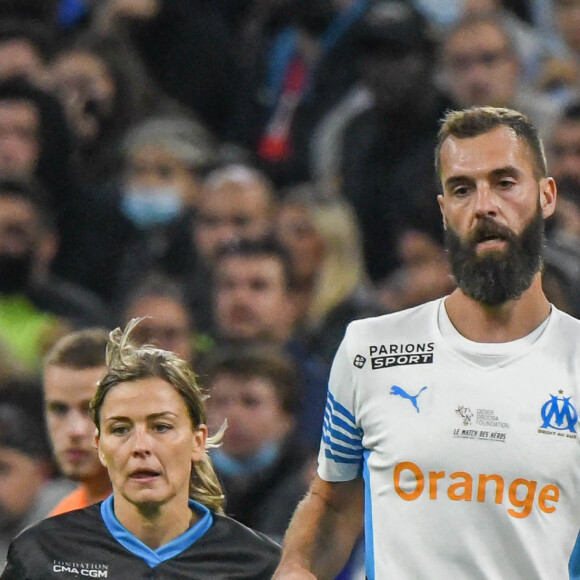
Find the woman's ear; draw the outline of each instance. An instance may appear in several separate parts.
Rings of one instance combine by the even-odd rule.
[[[193,433],[194,434],[192,452],[192,463],[196,463],[200,461],[204,455],[206,451],[206,444],[208,433],[208,429],[205,424],[201,424]]]
[[[100,446],[100,438],[98,429],[95,429],[94,439],[93,443],[98,453],[99,459],[101,463],[105,468],[107,467],[104,454],[102,452]]]

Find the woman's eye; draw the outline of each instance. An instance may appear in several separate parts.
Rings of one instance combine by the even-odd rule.
[[[163,433],[173,428],[171,427],[173,426],[166,424],[156,424],[154,427],[155,431],[160,432],[158,433]]]
[[[117,426],[113,426],[110,428],[110,432],[115,435],[125,435],[128,431],[128,427],[123,425],[119,425]]]

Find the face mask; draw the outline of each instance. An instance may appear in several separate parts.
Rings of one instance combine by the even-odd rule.
[[[143,187],[129,186],[123,196],[121,207],[124,214],[138,227],[142,229],[146,229],[154,226],[167,224],[180,214],[183,209],[183,200],[176,190],[170,187]]]
[[[32,268],[33,258],[32,252],[29,251],[24,254],[15,256],[6,254],[0,254],[0,294],[16,294],[24,290],[28,285]]]

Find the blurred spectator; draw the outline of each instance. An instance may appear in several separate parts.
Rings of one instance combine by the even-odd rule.
[[[339,168],[338,182],[344,197],[354,208],[361,228],[366,270],[373,281],[380,280],[398,265],[395,247],[398,232],[410,226],[427,231],[434,237],[442,236],[441,218],[436,199],[437,186],[433,168],[433,146],[443,112],[453,104],[436,89],[434,79],[434,46],[427,23],[410,5],[397,1],[375,3],[353,30],[360,55],[359,63],[363,88],[371,94],[371,105],[358,111],[345,122],[341,134],[334,140],[340,144],[335,151],[340,157]]]
[[[328,369],[303,346],[295,337],[297,310],[293,294],[292,268],[289,256],[280,244],[271,239],[249,240],[243,239],[223,247],[215,258],[213,304],[218,344],[246,345],[256,343],[275,345],[291,355],[301,375],[303,395],[309,404],[303,406],[298,421],[301,440],[310,448],[317,448],[319,444],[327,390]]]
[[[94,185],[111,182],[118,173],[120,165],[119,144],[121,137],[130,125],[163,105],[163,101],[146,75],[138,58],[124,42],[113,36],[84,35],[58,51],[51,61],[47,73],[49,85],[62,102],[75,138],[75,159],[81,182],[85,184]]]
[[[49,203],[54,213],[59,237],[58,252],[51,266],[53,272],[64,278],[96,292],[107,300],[113,287],[112,277],[118,257],[118,246],[127,235],[128,224],[116,209],[115,203],[101,191],[98,196],[81,189],[76,182],[71,164],[72,144],[65,115],[57,99],[50,94],[20,79],[10,79],[0,83],[0,179],[28,177],[35,176],[50,194]]]
[[[304,495],[308,484],[304,470],[306,453],[296,441],[295,433],[296,419],[301,405],[299,377],[291,361],[276,350],[262,349],[237,349],[216,354],[207,371],[209,391],[207,409],[210,432],[216,432],[226,420],[227,424],[221,446],[210,452],[212,462],[224,489],[226,500],[225,509],[227,514],[252,528],[267,534],[277,541],[281,541],[297,504]]]
[[[380,314],[384,312],[370,286],[364,268],[361,237],[355,215],[347,203],[339,199],[324,201],[318,188],[313,184],[302,184],[286,191],[279,211],[276,231],[282,243],[288,251],[292,261],[294,284],[301,325],[300,337],[309,351],[314,353],[330,365],[342,338],[347,324],[352,320]]]
[[[114,32],[129,38],[153,80],[164,92],[194,113],[207,126],[222,138],[231,116],[232,101],[241,81],[227,24],[217,2],[202,0],[102,0],[95,8],[95,29],[104,32]]]
[[[52,477],[52,466],[50,450],[46,437],[41,412],[36,411],[30,401],[31,397],[40,402],[39,394],[35,389],[27,388],[22,384],[14,384],[8,385],[4,384],[0,392],[0,571],[4,568],[6,554],[11,540],[25,527],[47,516],[49,512],[70,489],[66,482]],[[28,402],[22,398],[26,394]],[[18,393],[12,392],[16,388]]]
[[[211,331],[213,324],[211,313],[211,274],[217,252],[224,245],[236,239],[256,239],[270,233],[277,208],[276,194],[270,182],[263,173],[247,165],[229,164],[212,171],[203,182],[198,202],[198,209],[193,226],[193,235],[194,250],[198,258],[193,271],[189,273],[186,283],[190,307],[193,313],[197,329],[202,332]]]
[[[53,221],[42,189],[37,183],[21,181],[0,181],[0,335],[15,356],[31,368],[35,368],[47,345],[66,326],[79,327],[97,324],[108,324],[109,311],[96,296],[81,288],[58,278],[49,272],[50,263],[56,252],[58,240]]]
[[[548,138],[559,112],[560,106],[557,101],[527,87],[522,81],[521,71],[522,63],[516,51],[509,31],[498,12],[469,15],[445,35],[442,48],[442,59],[445,87],[460,107],[485,106],[508,107],[522,112],[534,123],[543,138]]]
[[[119,247],[119,251],[122,255],[118,272],[119,293],[121,297],[133,285],[153,270],[161,272],[168,276],[183,279],[186,273],[194,268],[196,257],[191,237],[203,178],[215,161],[216,145],[214,138],[204,127],[190,117],[172,115],[168,116],[152,116],[130,128],[122,142],[122,174],[120,182],[120,211],[134,227],[133,238],[125,248]]]
[[[545,60],[559,51],[555,21],[555,15],[551,0],[460,0],[413,0],[413,2],[426,17],[436,26],[438,35],[441,37],[445,35],[463,19],[477,15],[496,12],[503,22],[506,29],[510,31],[515,49],[521,63],[521,77],[528,84],[535,83]]]
[[[139,286],[127,297],[122,316],[122,325],[126,325],[132,318],[139,318],[146,317],[135,328],[132,334],[134,340],[141,344],[152,344],[162,349],[174,352],[184,360],[192,362],[195,356],[196,344],[194,340],[194,328],[191,314],[187,309],[185,296],[181,286],[167,279],[153,274]]]
[[[334,0],[296,0],[287,5],[289,25],[279,32],[266,47],[262,56],[256,59],[255,70],[246,74],[246,85],[240,92],[232,133],[233,138],[257,154],[264,168],[279,187],[309,179],[308,148],[312,130],[325,113],[337,103],[357,79],[356,48],[352,41],[352,28],[369,5],[369,0],[354,0],[350,2],[338,2]]]
[[[377,284],[377,292],[379,300],[385,309],[389,311],[399,311],[450,294],[455,287],[455,283],[450,270],[443,246],[437,241],[424,232],[410,229],[400,234],[397,241],[397,252],[401,265],[382,281]]]
[[[71,198],[74,194],[70,161],[72,149],[72,143],[63,111],[56,99],[48,93],[22,79],[8,79],[0,83],[0,177],[5,179],[35,176],[50,193],[54,209],[59,217],[65,213]]]
[[[554,218],[548,231],[548,241],[545,254],[546,264],[563,279],[562,290],[567,299],[569,307],[563,309],[580,318],[580,100],[567,105],[555,127],[550,139],[547,143],[547,155],[551,174],[556,180],[558,187],[558,204]]]
[[[111,486],[107,470],[101,465],[94,441],[95,427],[90,415],[89,404],[96,392],[98,381],[106,370],[105,361],[105,353],[108,336],[106,329],[90,328],[66,335],[56,343],[46,356],[44,362],[43,385],[47,426],[55,458],[63,475],[78,484],[75,490],[68,495],[51,511],[51,516],[84,507],[101,500],[108,496],[111,490]]]
[[[2,80],[14,77],[22,77],[34,84],[40,84],[44,81],[45,67],[52,53],[54,42],[54,38],[51,29],[36,22],[17,20],[10,20],[0,19],[0,79]]]

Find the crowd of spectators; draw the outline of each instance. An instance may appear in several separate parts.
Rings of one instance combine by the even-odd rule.
[[[0,514],[0,533],[6,538],[35,517],[42,517],[68,491],[36,425],[42,422],[42,361],[55,342],[71,331],[96,327],[111,329],[135,317],[149,316],[139,328],[139,337],[190,360],[213,399],[208,408],[212,430],[229,418],[231,433],[213,456],[230,498],[225,510],[280,539],[292,509],[307,485],[323,419],[326,383],[332,358],[349,320],[402,309],[449,293],[454,287],[445,255],[432,154],[439,120],[447,109],[486,105],[514,108],[526,113],[542,133],[552,174],[560,186],[561,205],[548,226],[544,269],[546,292],[556,306],[580,318],[580,0],[99,0],[0,0],[0,459]],[[35,486],[22,501],[3,499],[5,473],[18,468]],[[26,385],[26,397],[13,395],[19,384]],[[23,424],[22,437],[14,432],[14,422]]]

